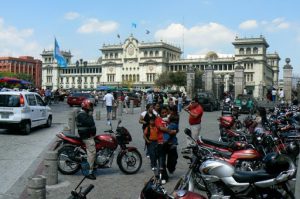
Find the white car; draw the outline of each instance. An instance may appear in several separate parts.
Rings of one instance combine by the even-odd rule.
[[[15,91],[8,91],[6,92],[0,92],[0,128],[12,130],[17,129],[21,130],[24,134],[28,134],[31,132],[31,128],[43,125],[49,128],[52,124],[52,112],[50,107],[46,105],[38,93],[31,92],[21,91],[23,92]]]

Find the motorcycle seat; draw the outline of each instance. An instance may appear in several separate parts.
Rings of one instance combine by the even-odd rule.
[[[66,137],[78,140],[80,140],[82,139],[78,136],[72,134],[66,133],[63,134],[66,136]]]
[[[268,173],[264,170],[259,170],[257,171],[235,171],[235,174],[234,172],[233,177],[237,182],[242,183],[252,183],[260,181],[262,181],[274,178],[277,176]]]
[[[229,152],[221,151],[215,149],[214,152],[215,152],[217,156],[219,156],[223,158],[230,159],[232,154],[232,152],[227,151]]]
[[[203,143],[210,145],[212,145],[218,147],[227,149],[231,148],[231,144],[230,143],[222,142],[217,141],[203,138],[200,139],[204,142]]]

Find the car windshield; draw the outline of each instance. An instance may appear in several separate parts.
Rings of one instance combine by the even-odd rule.
[[[6,94],[8,95],[0,95],[0,107],[20,107],[20,96],[18,95],[10,95]]]

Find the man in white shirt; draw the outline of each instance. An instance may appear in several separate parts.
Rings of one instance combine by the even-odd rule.
[[[152,104],[153,102],[153,96],[151,92],[149,92],[148,94],[147,92],[147,97],[146,98],[147,104]]]
[[[112,108],[114,101],[115,100],[113,95],[111,94],[110,90],[108,90],[106,95],[103,97],[103,101],[105,101],[107,112],[107,121],[109,122],[111,120],[111,116]]]
[[[280,101],[283,101],[284,99],[284,93],[283,89],[280,89],[279,94]]]

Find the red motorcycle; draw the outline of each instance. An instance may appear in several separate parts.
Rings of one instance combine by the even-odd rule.
[[[129,147],[126,145],[133,140],[128,130],[124,127],[119,127],[120,121],[119,121],[115,132],[113,131],[111,125],[111,130],[103,131],[107,133],[95,136],[96,151],[95,168],[110,168],[112,164],[114,156],[114,153],[120,145],[120,149],[117,156],[117,163],[121,171],[127,174],[134,174],[138,172],[141,167],[142,163],[142,157],[140,153],[136,147]],[[80,170],[83,162],[86,162],[87,157],[85,144],[83,142],[80,137],[64,133],[60,133],[56,136],[61,139],[58,147],[60,147],[58,151],[58,170],[62,173],[68,175],[74,174]],[[64,144],[61,146],[59,145]]]

